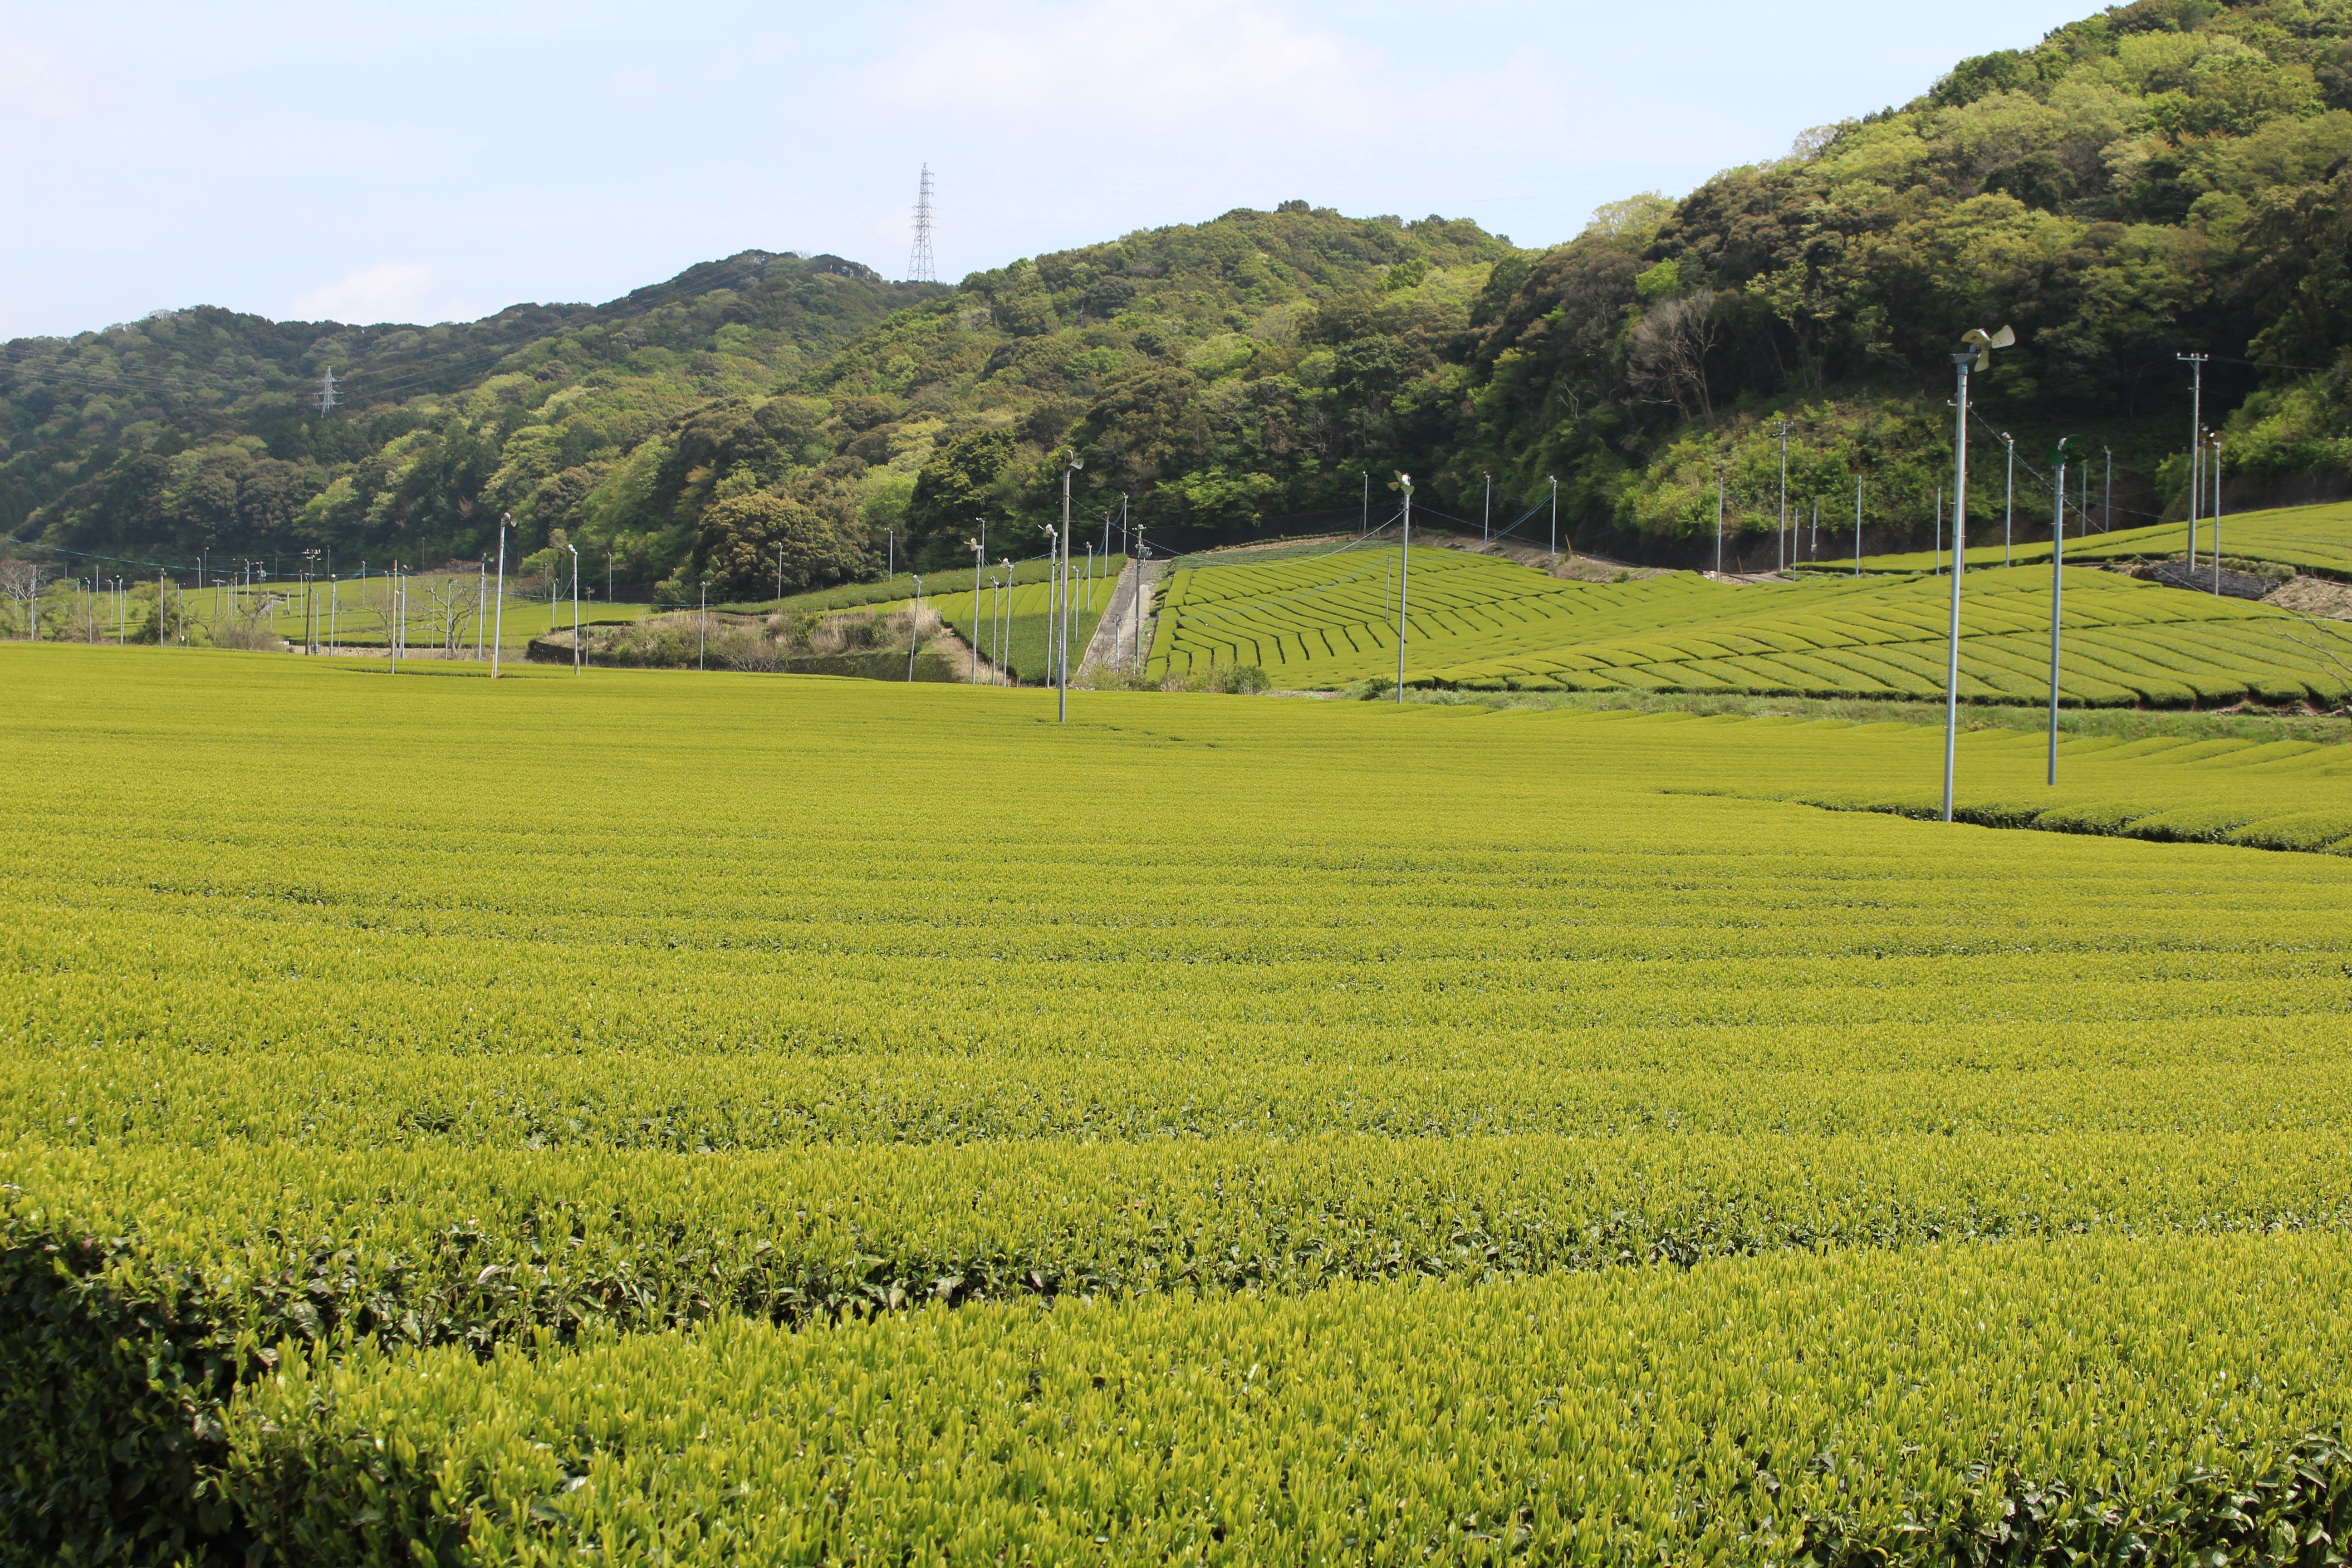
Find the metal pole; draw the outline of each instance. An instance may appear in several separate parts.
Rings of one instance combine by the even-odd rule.
[[[2212,481],[2213,593],[2218,597],[2221,592],[2221,465],[2222,450],[2221,439],[2217,437],[2212,443]]]
[[[1550,488],[1550,569],[1556,574],[1558,561],[1558,484],[1556,477],[1547,476]]]
[[[1071,477],[1082,465],[1080,459],[1073,455],[1063,471],[1062,530],[1057,541],[1062,563],[1057,580],[1066,579],[1070,556]],[[1066,722],[1068,686],[1068,627],[1061,625],[1057,615],[1057,626],[1061,635],[1058,682],[1057,721]],[[1066,582],[1061,589],[1064,598],[1063,608],[1066,609],[1067,587]]]
[[[984,568],[984,546],[977,541],[968,539],[967,542],[975,549],[975,567],[973,578],[972,639],[973,660],[969,674],[968,684],[976,684],[979,665],[982,659],[982,647],[978,636],[981,607],[980,577]]]
[[[480,661],[484,654],[483,644],[485,639],[486,619],[482,613],[481,601],[488,597],[488,557],[478,558],[478,592],[476,612],[477,662]]]
[[[2105,479],[2102,512],[2102,532],[2112,531],[2112,448],[2104,448],[2105,458]],[[2087,484],[2087,473],[2084,479]]]
[[[1941,574],[1943,571],[1943,523],[1942,491],[1939,486],[1935,494],[1934,574]]]
[[[574,570],[572,587],[572,627],[574,634],[572,651],[574,674],[583,672],[583,652],[581,639],[580,584],[578,552],[575,546],[566,545],[573,559]]]
[[[1359,535],[1369,534],[1369,468],[1362,475],[1363,494],[1361,523]]]
[[[2055,465],[2050,661],[2047,784],[2055,786],[2060,694],[2064,482],[2066,464],[2065,439],[2062,439],[2054,455]]]
[[[887,528],[886,531],[886,582],[895,578],[895,528]]]
[[[1777,573],[1785,573],[1787,566],[1786,536],[1788,526],[1787,489],[1787,441],[1790,426],[1784,419],[1779,424],[1780,466],[1779,528],[1776,536]]]
[[[1398,650],[1397,702],[1402,705],[1403,699],[1406,643],[1408,633],[1410,546],[1410,524],[1412,487],[1409,474],[1400,474],[1399,480],[1403,491],[1402,525],[1398,594]]]
[[[1969,372],[1974,353],[1954,355],[1958,376],[1958,405],[1955,430],[1955,496],[1953,570],[1951,574],[1948,673],[1948,710],[1944,753],[1942,819],[1948,824],[1953,818],[1954,770],[1957,737],[1962,585],[1965,547],[1965,511],[1967,489],[1967,426],[1969,407]]]
[[[1716,539],[1716,552],[1715,575],[1719,582],[1722,576],[1725,517],[1725,488],[1722,475],[1718,473]]]
[[[498,531],[498,574],[491,645],[491,677],[494,680],[499,677],[499,663],[502,641],[503,574],[506,531],[510,524],[510,513],[502,513]]]
[[[706,668],[707,634],[708,630],[707,607],[708,586],[706,581],[699,585],[698,629],[698,671],[703,671]]]
[[[2007,464],[2004,505],[2004,567],[2012,565],[2015,440],[2011,433],[2002,432],[2001,438],[2007,449]]]
[[[2201,370],[2209,356],[2199,354],[2176,354],[2176,359],[2192,365],[2192,442],[2187,557],[2193,570],[2198,550],[2198,514],[2202,500],[2202,452],[2204,435],[2201,420]]]
[[[919,617],[922,595],[922,581],[919,574],[915,574],[913,580],[915,590],[910,610],[910,642],[907,682],[912,682],[919,643]]]
[[[1482,548],[1489,542],[1490,534],[1492,482],[1491,472],[1484,473],[1485,489],[1485,499],[1482,512]]]
[[[1864,480],[1857,475],[1855,496],[1855,555],[1854,576],[1858,579],[1861,574],[1863,553],[1863,499]]]
[[[1808,550],[1808,561],[1818,561],[1820,499],[1817,495],[1811,498],[1811,524]]]

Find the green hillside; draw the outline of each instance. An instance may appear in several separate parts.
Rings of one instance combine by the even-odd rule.
[[[272,321],[204,306],[65,339],[17,340],[0,348],[0,531],[73,551],[162,561],[176,569],[257,556],[279,578],[299,571],[300,550],[322,548],[347,574],[364,558],[430,565],[488,547],[495,518],[509,510],[525,524],[519,557],[547,543],[550,526],[591,495],[613,464],[647,443],[691,458],[713,400],[762,398],[897,309],[942,293],[937,287],[890,283],[842,258],[744,252],[601,306],[517,306],[479,322],[433,326]],[[799,463],[816,426],[770,417],[788,448],[770,475]],[[677,467],[639,476],[652,498],[673,500],[697,479]],[[619,555],[624,580],[642,583],[662,546]],[[320,412],[322,377],[336,376],[338,406]],[[48,563],[72,575],[78,556],[55,554]],[[667,549],[690,549],[691,527]]]
[[[1679,200],[1639,195],[1604,207],[1574,240],[1533,253],[1461,218],[1349,217],[1300,199],[1014,261],[944,288],[886,283],[854,263],[747,252],[606,306],[520,307],[470,326],[352,328],[184,310],[83,336],[0,346],[0,528],[17,539],[169,564],[260,554],[282,575],[301,549],[429,564],[484,549],[493,519],[512,511],[536,571],[559,534],[656,599],[767,595],[782,545],[789,590],[866,581],[887,553],[916,568],[952,567],[977,518],[1015,553],[1034,553],[1074,452],[1076,501],[1092,527],[1117,511],[1169,542],[1386,498],[1394,473],[1412,471],[1430,509],[1475,516],[1491,472],[1502,501],[1524,508],[1556,477],[1571,535],[1660,564],[1695,564],[1713,537],[1719,478],[1737,551],[1778,522],[1783,420],[1792,507],[1843,517],[1860,479],[1877,552],[1927,545],[1948,463],[1949,348],[1969,327],[2013,324],[2021,338],[1976,382],[1985,442],[2008,430],[2033,452],[2062,433],[2114,452],[2117,515],[2153,523],[2185,493],[2185,351],[2206,353],[2205,417],[2225,426],[2224,475],[2241,500],[2290,482],[2322,492],[2352,476],[2352,302],[2340,237],[2352,222],[2352,12],[2314,0],[2133,0],[2014,48],[1964,60],[1910,103],[1811,132],[1786,157],[1727,170]],[[344,405],[320,417],[309,400],[330,364],[344,376]]]
[[[1948,580],[1912,574],[1898,582],[1822,578],[1786,584],[1733,585],[1685,573],[1624,584],[1567,583],[1507,562],[1435,548],[1412,554],[1405,683],[1476,690],[1615,690],[1925,699],[1942,695],[1948,624]],[[2061,700],[2087,706],[2217,706],[2246,701],[2340,703],[2352,687],[2352,634],[2262,605],[2202,595],[2092,570],[2067,571]],[[1210,565],[1175,572],[1164,590],[1149,674],[1182,674],[1201,664],[1260,664],[1280,685],[1328,689],[1396,674],[1395,578],[1399,551],[1349,551],[1264,565]],[[2036,702],[2047,698],[2049,573],[1997,567],[1969,573],[1962,616],[1961,696],[1971,702]]]

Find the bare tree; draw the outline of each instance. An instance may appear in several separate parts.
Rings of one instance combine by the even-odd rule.
[[[2352,640],[2339,626],[2298,609],[2288,608],[2288,613],[2294,617],[2294,623],[2285,628],[2287,638],[2315,658],[2323,667],[2332,671],[2346,689],[2346,696],[2337,705],[2338,710],[2352,716]]]
[[[1703,289],[1683,297],[1666,300],[1653,308],[1633,328],[1628,346],[1632,383],[1648,402],[1672,402],[1683,417],[1712,417],[1711,395],[1708,388],[1706,359],[1720,339],[1716,315],[1717,291]]]
[[[21,606],[25,621],[25,635],[28,639],[38,640],[38,605],[45,582],[41,565],[36,562],[16,558],[0,561],[0,597],[12,605]]]
[[[468,628],[479,612],[482,597],[476,582],[457,577],[427,579],[423,614],[431,635],[447,658],[455,658],[463,647]]]

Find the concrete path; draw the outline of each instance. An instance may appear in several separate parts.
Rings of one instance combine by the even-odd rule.
[[[1142,581],[1138,562],[1127,560],[1114,585],[1110,600],[1072,678],[1074,686],[1094,674],[1129,671],[1139,667],[1150,646],[1151,584]],[[1140,627],[1135,625],[1139,609]]]

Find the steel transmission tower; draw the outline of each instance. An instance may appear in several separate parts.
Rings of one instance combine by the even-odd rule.
[[[918,206],[916,210],[915,231],[908,274],[910,281],[937,282],[932,241],[931,202],[932,187],[931,175],[927,163],[922,166]]]
[[[331,366],[324,374],[319,396],[319,410],[322,416],[339,403],[335,384]]]

